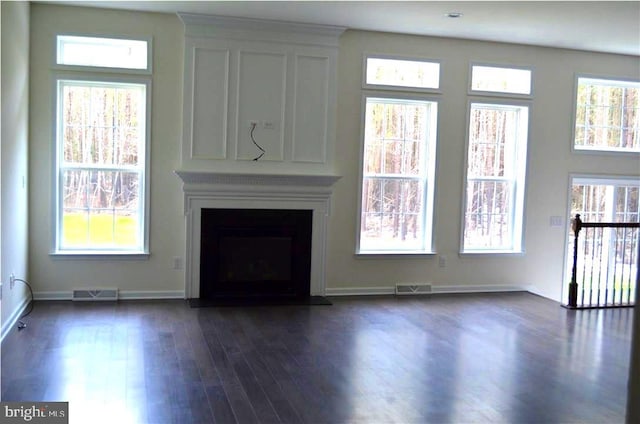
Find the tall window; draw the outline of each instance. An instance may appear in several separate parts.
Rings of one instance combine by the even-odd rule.
[[[431,226],[433,210],[433,184],[435,164],[435,138],[437,111],[437,102],[390,98],[366,97],[363,167],[359,249],[362,253],[404,252],[408,251],[431,252]]]
[[[423,97],[425,92],[439,92],[440,65],[437,61],[380,56],[365,56],[362,88],[378,90],[370,93],[365,90],[363,117],[363,143],[361,163],[361,193],[357,252],[368,254],[398,254],[429,253],[433,251],[432,238],[437,121],[437,101]],[[412,92],[401,96],[396,91]]]
[[[605,79],[583,78],[577,78],[575,127],[574,134],[574,148],[578,150],[590,150],[632,152],[640,152],[640,82],[621,81]]]
[[[148,188],[146,184],[148,128],[149,80],[123,76],[121,69],[118,75],[97,77],[89,72],[71,73],[56,79],[57,110],[56,141],[56,222],[55,253],[148,253],[146,213],[147,208]],[[127,50],[122,48],[123,40],[117,40],[118,44],[113,50],[114,54]],[[99,43],[108,44],[109,39],[98,39]],[[110,62],[103,58],[100,67]],[[93,48],[93,44],[85,41],[84,45]],[[114,57],[114,64],[124,63]],[[144,59],[146,64],[146,50],[143,49]],[[73,57],[80,57],[77,51]]]
[[[466,176],[466,199],[464,219],[463,252],[479,251],[518,252],[522,250],[522,236],[524,193],[524,182],[526,167],[526,154],[528,119],[528,108],[524,106],[504,104],[478,103],[471,103]]]
[[[501,99],[470,101],[469,113],[463,226],[461,248],[462,253],[519,253],[524,249],[522,243],[528,128],[528,103],[505,100],[506,97],[532,97],[532,73],[529,69],[500,66],[471,65],[470,80],[470,92]]]

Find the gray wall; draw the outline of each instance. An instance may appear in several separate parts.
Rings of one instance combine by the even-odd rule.
[[[180,296],[184,289],[183,270],[173,270],[173,257],[184,256],[185,242],[184,219],[180,179],[172,172],[179,167],[182,110],[183,27],[177,16],[157,13],[141,13],[77,7],[53,6],[36,3],[31,8],[31,96],[30,120],[31,148],[30,161],[31,179],[40,183],[30,186],[30,272],[38,293],[43,297],[68,297],[73,288],[116,287],[138,297]],[[148,259],[117,259],[109,258],[87,259],[52,257],[50,253],[53,238],[52,177],[54,126],[52,122],[54,110],[53,65],[56,33],[81,33],[146,37],[152,38],[153,62],[150,143],[150,255]]]
[[[327,287],[331,293],[391,292],[396,282],[426,282],[445,287],[524,287],[549,298],[560,300],[564,268],[567,227],[550,227],[550,216],[568,216],[569,174],[574,173],[600,175],[640,176],[636,156],[572,153],[571,144],[575,74],[580,73],[637,79],[638,57],[497,43],[348,30],[341,36],[339,46],[337,120],[334,166],[341,178],[336,185],[329,222],[327,257]],[[184,273],[172,269],[173,256],[184,256],[185,231],[180,182],[173,172],[179,166],[182,122],[182,82],[184,31],[178,16],[38,4],[32,4],[31,33],[31,179],[43,183],[31,186],[30,240],[31,244],[30,272],[39,293],[53,297],[63,296],[78,287],[118,286],[120,290],[144,292],[150,294],[184,291]],[[55,33],[65,32],[153,36],[154,60],[152,103],[151,160],[150,259],[141,261],[66,259],[52,258],[49,254],[52,239],[51,176],[53,130],[52,125],[53,104],[52,65]],[[447,267],[439,267],[436,256],[367,258],[354,256],[358,191],[358,168],[361,139],[362,65],[365,52],[438,59],[442,64],[439,116],[434,234],[436,252],[447,255]],[[531,67],[533,71],[534,96],[530,112],[530,129],[525,207],[525,255],[459,256],[467,117],[469,64],[474,61]]]
[[[1,316],[3,337],[28,298],[26,287],[18,281],[12,290],[9,283],[9,276],[12,272],[16,278],[28,280],[28,192],[27,188],[28,164],[29,75],[30,7],[29,2],[1,2],[1,9],[1,138],[1,193],[0,197],[1,223],[1,269],[2,293]]]
[[[340,40],[336,157],[336,167],[343,178],[337,183],[333,201],[333,213],[329,225],[328,260],[328,288],[385,289],[392,290],[396,282],[426,282],[436,286],[469,289],[473,286],[518,286],[560,301],[568,226],[551,227],[550,216],[568,217],[569,176],[573,173],[596,175],[628,175],[639,179],[638,155],[593,154],[571,151],[575,74],[588,74],[638,79],[638,57],[498,43],[358,31],[347,31]],[[438,257],[386,258],[355,257],[355,244],[360,152],[363,55],[374,53],[441,60],[441,94],[430,96],[439,100],[434,239],[436,252],[447,256],[446,267],[438,267]],[[523,255],[459,255],[460,246],[466,148],[466,124],[468,117],[468,76],[471,62],[479,62],[530,67],[533,71],[533,96],[529,118],[528,161],[525,204]]]

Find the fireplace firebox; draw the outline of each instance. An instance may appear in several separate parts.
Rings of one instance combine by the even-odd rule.
[[[250,209],[202,209],[201,216],[200,287],[200,299],[218,300],[223,299],[299,299],[308,298],[310,293],[311,254],[312,232],[312,210]]]

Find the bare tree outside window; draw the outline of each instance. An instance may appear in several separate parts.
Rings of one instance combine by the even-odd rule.
[[[142,243],[141,202],[141,182],[144,170],[141,154],[145,146],[146,98],[146,84],[108,83],[67,80],[60,80],[59,84],[60,112],[60,145],[59,174],[61,188],[59,194],[60,222],[59,247],[65,249],[139,249]]]
[[[470,110],[470,117],[467,168],[466,207],[464,218],[463,250],[518,250],[519,229],[522,217],[517,214],[522,211],[522,194],[525,164],[526,130],[526,107],[521,106],[472,103]]]
[[[430,243],[426,236],[426,202],[428,179],[428,161],[433,159],[432,137],[436,104],[432,102],[392,99],[369,98],[366,103],[364,144],[360,246],[361,251],[416,250],[425,250]]]
[[[640,152],[640,83],[586,78],[578,78],[577,88],[574,147],[578,150],[606,150],[628,152]]]

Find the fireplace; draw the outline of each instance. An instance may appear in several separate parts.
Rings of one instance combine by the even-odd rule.
[[[324,296],[326,283],[326,265],[327,223],[331,208],[332,187],[339,177],[332,175],[246,174],[181,170],[175,172],[183,182],[184,210],[186,221],[185,277],[185,297],[192,300],[212,295],[201,291],[201,271],[209,272],[208,280],[222,273],[223,277],[219,284],[226,284],[228,291],[231,283],[223,279],[242,279],[244,285],[261,282],[265,285],[264,278],[250,274],[240,275],[234,268],[223,270],[217,265],[202,265],[211,261],[210,253],[201,253],[203,246],[208,250],[210,241],[203,241],[203,237],[208,230],[202,231],[203,220],[201,216],[209,214],[211,210],[271,210],[273,214],[294,211],[303,211],[310,216],[311,226],[309,270],[303,273],[308,276],[307,286],[303,291],[313,297]],[[254,238],[253,243],[263,245],[274,242],[273,249],[289,249],[288,242],[281,239],[290,237],[283,226],[272,222],[263,226],[268,229],[247,228],[234,234],[224,229],[222,243],[230,244],[231,249],[246,245],[246,237]],[[273,285],[283,285],[278,282],[284,280],[286,276],[282,275],[267,279]],[[288,264],[272,265],[278,269],[289,268]],[[302,273],[292,265],[291,274]],[[300,250],[292,239],[292,250]],[[297,278],[297,282],[302,284],[303,278]],[[253,284],[254,289],[261,284]]]
[[[254,209],[214,209],[206,208],[201,211],[200,282],[200,299],[252,299],[275,298],[298,299],[309,297],[310,292],[312,222],[312,210]]]

